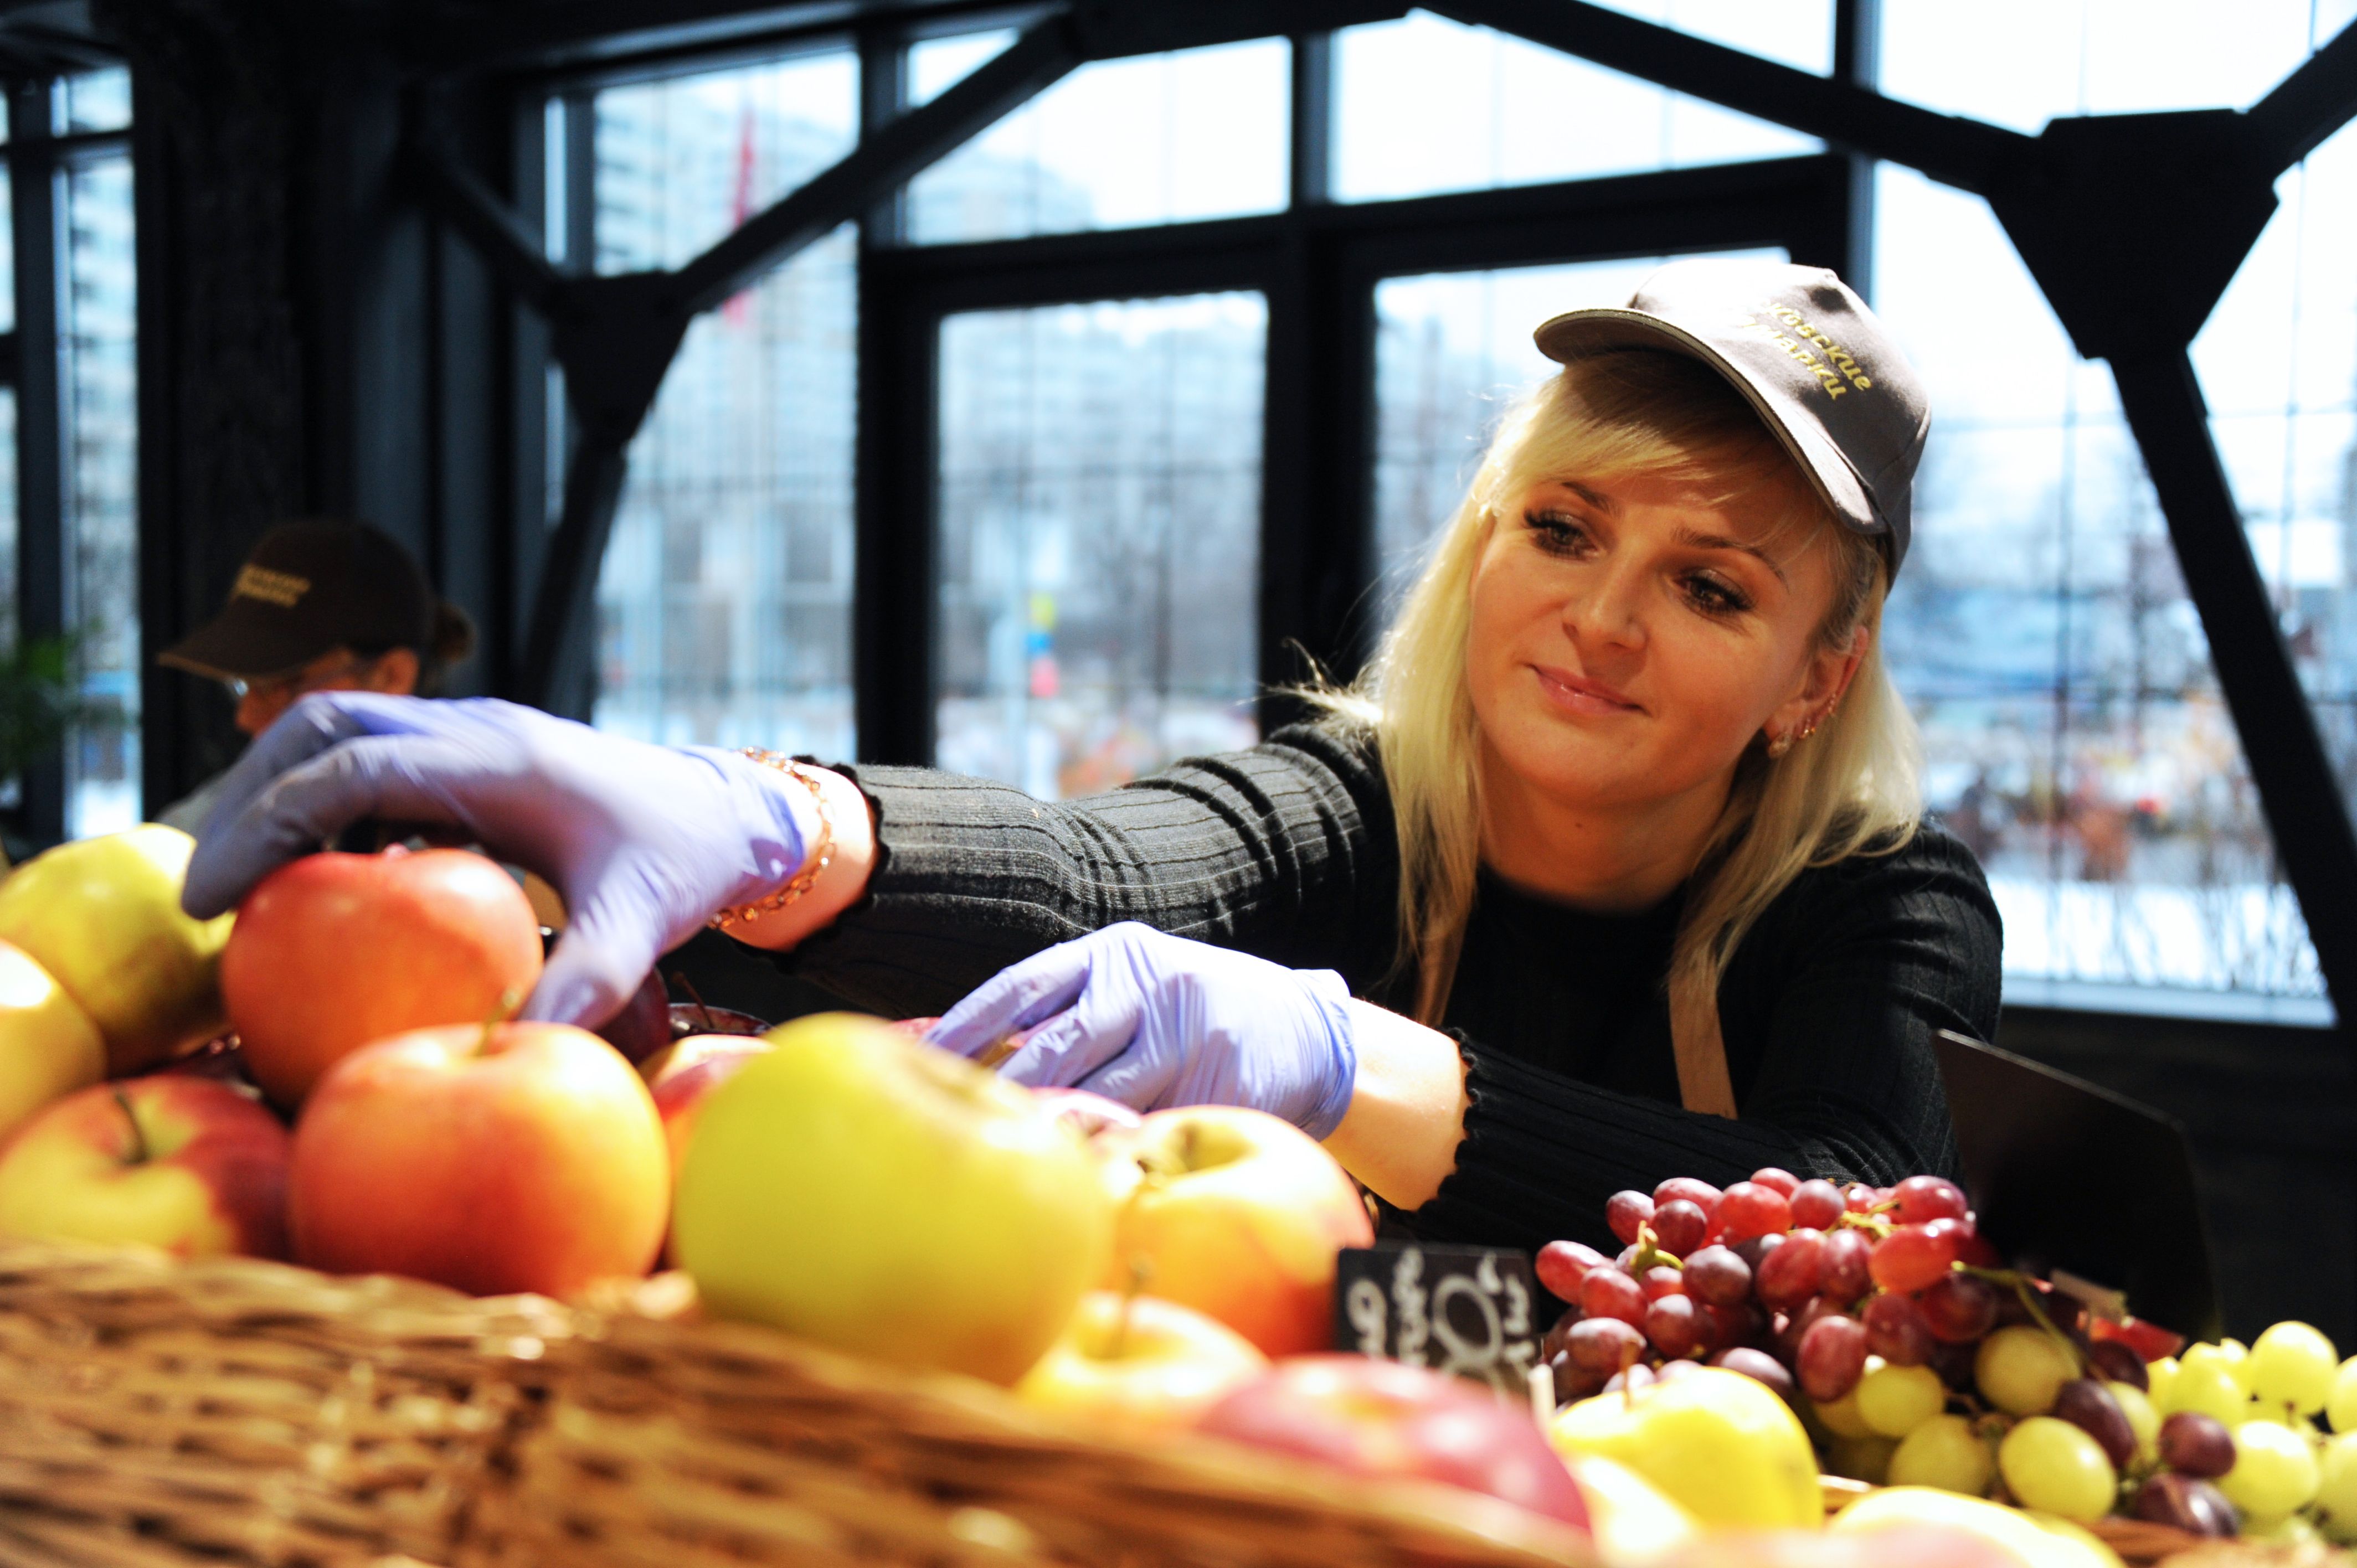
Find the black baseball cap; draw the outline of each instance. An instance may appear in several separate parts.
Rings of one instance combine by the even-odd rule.
[[[1560,363],[1613,349],[1654,349],[1686,354],[1716,368],[1756,409],[1837,517],[1858,532],[1884,538],[1894,575],[1909,546],[1911,530],[1911,484],[1929,429],[1929,403],[1915,371],[1864,302],[1831,271],[1772,262],[1697,259],[1669,263],[1651,274],[1624,307],[1582,309],[1550,318],[1534,333],[1539,349]]]
[[[368,524],[329,520],[302,520],[277,524],[263,535],[239,570],[223,609],[206,625],[158,655],[159,662],[219,681],[254,681],[291,673],[340,646],[372,654],[403,646],[424,651],[431,643],[437,600],[416,561],[398,541]]]

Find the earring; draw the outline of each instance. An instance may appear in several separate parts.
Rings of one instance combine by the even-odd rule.
[[[1767,754],[1771,759],[1780,758],[1789,753],[1794,744],[1795,736],[1792,731],[1788,730],[1770,736],[1766,748]]]

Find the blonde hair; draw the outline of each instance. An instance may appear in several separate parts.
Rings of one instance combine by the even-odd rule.
[[[1903,846],[1921,819],[1920,738],[1880,660],[1879,623],[1889,576],[1880,549],[1832,516],[1748,403],[1710,367],[1677,354],[1633,349],[1577,360],[1508,411],[1469,488],[1365,672],[1351,689],[1322,693],[1326,708],[1373,725],[1395,815],[1401,865],[1399,972],[1414,980],[1415,1016],[1435,1026],[1445,1013],[1475,891],[1482,823],[1480,734],[1466,679],[1471,585],[1478,560],[1504,511],[1543,480],[1660,474],[1717,488],[1723,501],[1790,476],[1796,502],[1775,527],[1810,532],[1834,550],[1835,598],[1817,633],[1821,647],[1846,650],[1863,629],[1867,646],[1845,698],[1806,743],[1774,759],[1757,739],[1740,757],[1727,800],[1691,876],[1666,981],[1673,1032],[1687,1105],[1734,1115],[1719,1027],[1717,988],[1729,957],[1760,914],[1805,868]],[[1714,1064],[1717,1081],[1697,1081],[1692,1064]]]

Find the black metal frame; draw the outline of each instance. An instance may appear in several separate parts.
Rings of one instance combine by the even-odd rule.
[[[1505,31],[1682,92],[1825,139],[1841,171],[1839,244],[1803,243],[1794,253],[1858,268],[1874,159],[1903,164],[1987,199],[2083,354],[2107,360],[2158,492],[2264,808],[2333,996],[2357,1010],[2357,837],[2281,635],[2207,424],[2187,348],[2274,209],[2273,180],[2357,113],[2357,26],[2343,32],[2250,110],[2063,118],[2033,137],[1886,98],[1872,91],[1875,0],[1836,0],[1835,71],[1822,78],[1577,0],[1432,0],[1438,15]],[[1393,267],[1359,226],[1383,223],[1381,209],[1327,205],[1316,134],[1297,138],[1296,203],[1278,218],[999,245],[899,251],[871,236],[862,250],[859,607],[856,616],[862,750],[916,761],[928,751],[932,553],[927,478],[933,418],[932,324],[962,300],[990,304],[1243,285],[1265,290],[1271,306],[1265,513],[1285,524],[1265,530],[1262,672],[1277,680],[1297,674],[1279,650],[1285,636],[1346,660],[1363,639],[1351,609],[1366,583],[1368,407],[1308,391],[1371,384],[1371,279],[1383,272],[1503,264],[1457,236]],[[1182,6],[1062,0],[1011,48],[932,103],[903,114],[892,93],[870,100],[862,144],[843,161],[677,274],[563,281],[541,261],[528,231],[427,134],[418,163],[435,203],[497,263],[520,297],[547,316],[585,432],[538,596],[519,694],[545,698],[581,637],[594,570],[621,481],[621,448],[642,415],[688,318],[839,223],[876,212],[910,175],[1084,60],[1281,34],[1297,38],[1297,103],[1308,123],[1326,99],[1321,34],[1404,12],[1385,0],[1202,0]],[[1442,199],[1423,210],[1498,220],[1518,199],[1536,204],[1525,224],[1573,246],[1528,260],[1669,248],[1580,227],[1574,214],[1606,181]],[[726,33],[747,8],[697,0],[696,17]],[[890,29],[874,27],[866,54],[892,47]]]
[[[70,471],[64,381],[66,235],[59,224],[59,184],[76,159],[127,149],[130,132],[56,134],[51,98],[63,70],[52,74],[6,79],[12,134],[0,156],[7,170],[14,257],[14,328],[0,336],[0,381],[14,388],[16,405],[16,591],[14,610],[18,637],[54,638],[68,632],[67,478]],[[67,829],[67,764],[62,752],[29,766],[21,778],[16,823],[36,846],[62,840]]]

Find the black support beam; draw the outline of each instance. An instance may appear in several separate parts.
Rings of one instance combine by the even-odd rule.
[[[2278,865],[2299,902],[2327,984],[2346,1021],[2357,1008],[2357,842],[2352,839],[2348,811],[2311,706],[2299,682],[2212,435],[2194,370],[2182,346],[2160,342],[2140,351],[2118,352],[2110,360],[2126,416],[2159,495],[2188,592],[2196,606],[2278,854]]]

